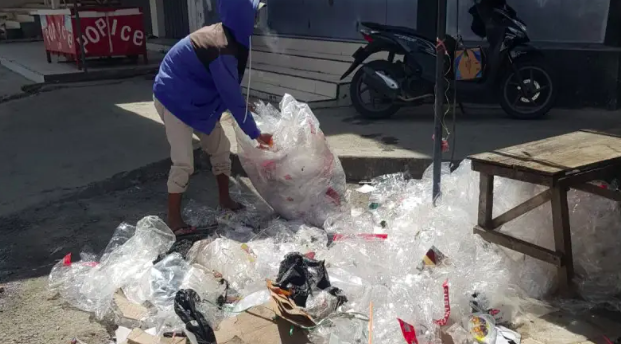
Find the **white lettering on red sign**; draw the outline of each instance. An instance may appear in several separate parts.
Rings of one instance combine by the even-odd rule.
[[[94,43],[98,43],[100,40],[100,36],[95,27],[90,26],[85,29],[86,36],[90,42]]]
[[[117,21],[115,18],[113,21],[111,32],[112,37],[113,36],[116,35]]]
[[[90,43],[97,44],[104,38],[110,36],[110,39],[119,35],[121,40],[125,42],[131,41],[135,46],[143,46],[146,38],[143,30],[134,30],[131,26],[127,25],[123,26],[118,31],[118,20],[113,18],[111,25],[103,17],[94,22],[94,26],[90,25],[83,29],[84,34],[83,34],[81,39],[76,38],[76,43],[84,42],[84,48],[86,53],[88,51],[86,47]],[[49,32],[50,36],[56,36],[55,28]]]
[[[144,41],[144,34],[142,31],[138,30],[137,29],[134,33],[133,41],[134,45],[138,46],[142,46]]]
[[[107,25],[106,21],[102,18],[99,18],[95,23],[96,26],[99,30],[99,32],[102,37],[106,37],[106,33],[104,29],[105,29]]]
[[[121,39],[124,41],[129,41],[130,38],[129,33],[131,30],[132,29],[128,26],[124,26],[121,30]],[[127,34],[124,32],[127,31]]]

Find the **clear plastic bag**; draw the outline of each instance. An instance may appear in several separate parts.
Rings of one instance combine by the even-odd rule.
[[[98,264],[93,255],[81,255],[81,260],[77,262],[72,262],[72,255],[68,254],[52,268],[48,278],[48,287],[50,292],[54,295],[58,294],[70,305],[79,309],[87,311],[91,310],[94,306],[92,300],[81,297],[80,289],[91,272]]]
[[[256,272],[256,255],[245,245],[239,242],[223,238],[219,238],[212,241],[200,241],[195,244],[188,255],[189,262],[199,264],[208,269],[221,274],[223,278],[227,280],[233,289],[237,290],[241,290],[254,281],[262,279]]]
[[[315,226],[321,226],[330,213],[338,212],[345,201],[346,182],[344,172],[339,160],[330,149],[317,120],[307,104],[297,102],[290,94],[285,94],[280,104],[280,112],[270,105],[258,104],[255,119],[260,129],[264,132],[273,134],[273,146],[266,148],[257,147],[257,143],[249,138],[236,126],[239,156],[243,167],[259,193],[277,213],[289,220],[302,219]]]
[[[201,300],[198,304],[199,310],[203,315],[210,326],[215,327],[225,316],[220,304],[224,301],[223,297],[227,294],[227,282],[216,277],[213,272],[198,264],[193,264],[186,276],[181,286],[181,289],[189,289],[194,290]]]
[[[97,266],[90,271],[76,295],[85,300],[90,306],[85,310],[93,312],[100,320],[108,313],[114,293],[119,289],[134,281],[151,267],[153,261],[161,254],[165,252],[171,247],[175,240],[174,234],[162,220],[155,216],[147,216],[138,222],[135,233],[132,237],[123,244],[109,253]]]
[[[177,292],[180,288],[190,270],[190,266],[179,253],[174,253],[169,255],[152,267],[151,272],[150,283],[151,291],[149,301],[154,305],[160,309],[164,309],[171,308],[174,303],[174,299]]]
[[[98,261],[105,261],[112,252],[124,244],[132,237],[133,237],[136,231],[136,227],[124,222],[117,227],[110,240]]]

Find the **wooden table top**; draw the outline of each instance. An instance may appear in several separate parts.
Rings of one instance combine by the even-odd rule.
[[[605,132],[588,130],[583,130],[528,143],[474,155],[468,158],[479,163],[500,166],[515,169],[534,172],[538,174],[552,176],[572,171],[584,171],[594,168],[611,164],[621,163],[621,128],[609,130]]]

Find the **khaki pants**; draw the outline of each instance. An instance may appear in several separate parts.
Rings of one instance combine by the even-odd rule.
[[[170,154],[172,163],[167,184],[169,193],[182,193],[186,191],[189,183],[189,179],[194,171],[193,148],[193,136],[194,130],[180,120],[169,111],[154,97],[154,104],[157,111],[165,125],[166,135],[171,148]],[[223,174],[229,176],[231,172],[230,147],[230,143],[219,121],[215,126],[212,132],[208,135],[203,133],[197,132],[196,133],[200,140],[201,148],[209,155],[213,174],[218,175]]]

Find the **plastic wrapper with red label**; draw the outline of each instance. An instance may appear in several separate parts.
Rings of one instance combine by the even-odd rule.
[[[249,139],[236,125],[238,152],[242,165],[258,192],[277,213],[289,220],[302,219],[308,223],[320,227],[329,214],[340,211],[345,201],[346,184],[344,171],[338,158],[331,150],[316,118],[307,104],[298,102],[290,94],[285,94],[280,104],[280,112],[271,105],[257,104],[255,120],[262,133],[273,133],[273,145],[269,147],[259,147],[257,142]]]
[[[117,231],[115,235],[122,231],[126,237],[122,239],[118,236],[113,236],[113,241],[119,239],[114,244],[106,249],[99,263],[90,262],[71,263],[70,273],[64,275],[72,277],[60,281],[57,274],[58,270],[50,275],[50,287],[61,291],[61,295],[73,305],[83,310],[95,313],[100,320],[109,312],[114,293],[119,289],[138,282],[143,274],[150,269],[154,260],[171,247],[175,240],[174,234],[162,220],[154,216],[147,216],[138,222],[135,233],[127,239],[128,233],[127,228]],[[78,265],[83,267],[78,269]]]
[[[69,253],[53,267],[48,278],[48,285],[49,289],[52,294],[58,294],[69,304],[79,309],[88,310],[92,309],[94,306],[92,301],[81,296],[80,289],[84,283],[85,279],[89,274],[98,264],[92,255],[82,255],[80,261],[72,262],[72,255]]]

